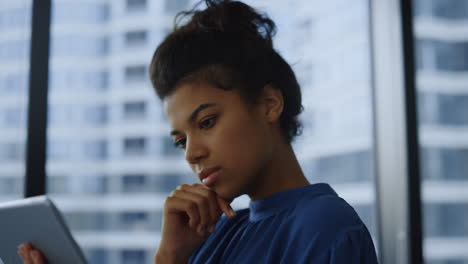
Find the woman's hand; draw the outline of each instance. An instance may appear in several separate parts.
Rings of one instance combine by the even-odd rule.
[[[24,264],[45,264],[47,263],[46,259],[42,253],[42,252],[34,248],[33,247],[30,243],[23,243],[25,244],[21,244],[18,248],[18,254],[22,260]]]
[[[229,217],[234,217],[235,213],[232,209],[228,202],[218,196],[216,192],[201,184],[194,184],[192,185],[182,184],[167,197],[164,204],[164,210],[163,214],[161,243],[155,257],[156,263],[185,263],[193,252],[202,242],[208,238],[209,234],[213,232],[216,223],[219,219],[223,212]]]

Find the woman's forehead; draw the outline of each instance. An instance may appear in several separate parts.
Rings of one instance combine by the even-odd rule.
[[[169,120],[183,117],[188,118],[191,113],[198,107],[203,104],[216,104],[217,106],[221,106],[231,102],[234,100],[238,100],[238,96],[237,92],[219,89],[213,85],[206,83],[197,83],[190,83],[182,84],[172,93],[163,100],[163,105],[165,113]]]

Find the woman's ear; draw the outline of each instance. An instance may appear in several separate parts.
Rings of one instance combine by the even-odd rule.
[[[270,83],[264,86],[261,98],[261,101],[264,106],[264,113],[266,120],[270,122],[274,122],[278,120],[283,112],[284,104],[283,96],[280,90],[274,88]]]

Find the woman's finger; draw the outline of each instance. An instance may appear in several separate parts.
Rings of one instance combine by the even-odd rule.
[[[45,259],[43,255],[37,250],[31,250],[30,252],[31,259],[32,259],[34,264],[43,264],[45,263]]]
[[[171,195],[171,196],[167,197],[165,202],[165,206],[169,213],[178,213],[183,212],[187,214],[189,218],[189,225],[191,225],[195,227],[199,225],[200,221],[199,211],[197,206],[195,202]]]
[[[222,211],[218,204],[217,199],[217,193],[203,185],[199,184],[194,184],[193,187],[188,190],[188,192],[193,192],[203,197],[207,202],[209,206],[211,219],[210,224],[210,226],[214,226],[219,219],[222,213]]]
[[[235,212],[230,205],[230,202],[232,202],[232,199],[231,201],[227,201],[222,198],[218,195],[216,195],[216,198],[218,206],[222,211],[225,215],[231,218],[235,216],[236,214]],[[202,184],[194,184],[198,187],[210,190],[211,191],[212,191],[210,188]],[[214,190],[213,192],[215,193]]]
[[[173,196],[180,198],[188,202],[192,202],[196,204],[196,208],[198,209],[200,218],[199,219],[199,223],[195,226],[193,222],[188,224],[193,228],[196,228],[197,232],[201,234],[206,231],[207,227],[211,222],[211,215],[209,205],[205,198],[197,193],[178,189],[173,192]]]
[[[232,208],[229,203],[229,202],[218,196],[217,197],[218,205],[226,215],[227,216],[231,218],[235,217],[236,215],[235,211]]]
[[[23,262],[25,264],[34,264],[32,261],[31,257],[30,259],[30,255],[29,251],[31,250],[31,245],[30,247],[29,243],[23,243],[25,244],[21,244],[18,248],[18,254]]]

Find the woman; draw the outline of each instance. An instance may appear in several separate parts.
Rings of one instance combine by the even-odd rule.
[[[182,13],[189,21],[169,34],[156,50],[151,63],[150,72],[152,82],[159,97],[163,102],[165,113],[172,127],[171,135],[176,146],[183,149],[187,161],[202,183],[190,185],[182,184],[165,199],[161,239],[154,263],[359,263],[364,264],[377,263],[375,251],[369,232],[351,206],[338,196],[327,183],[310,184],[304,175],[291,146],[294,137],[300,134],[298,116],[302,111],[300,87],[291,68],[273,48],[272,39],[275,29],[273,21],[241,2],[206,0],[207,9]],[[245,193],[252,199],[248,208],[234,212],[230,206],[231,200]],[[43,257],[28,244],[19,251],[25,261],[31,254],[37,254],[39,260]]]

